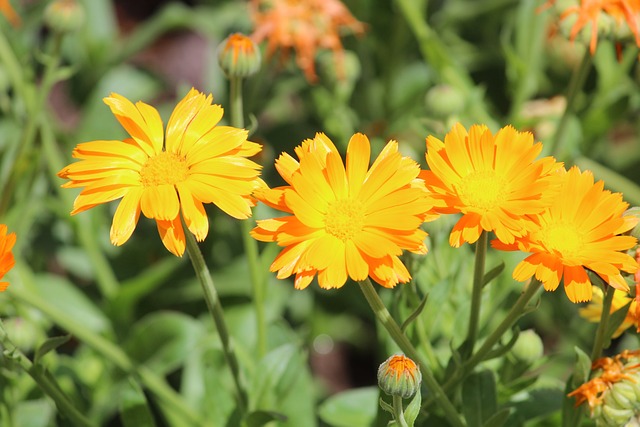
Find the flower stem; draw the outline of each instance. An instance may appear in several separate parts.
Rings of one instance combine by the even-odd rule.
[[[257,349],[258,357],[261,358],[266,354],[267,344],[267,338],[266,323],[264,311],[265,279],[261,273],[259,262],[259,253],[257,241],[250,236],[253,220],[247,219],[241,222],[243,242],[253,288],[253,299],[256,317],[257,343]],[[230,121],[232,126],[238,128],[244,128],[242,85],[243,79],[233,75],[230,79]]]
[[[573,72],[569,85],[567,96],[567,102],[566,106],[555,133],[554,137],[550,142],[547,148],[552,155],[557,158],[561,158],[565,135],[567,128],[569,118],[574,111],[577,97],[585,82],[592,63],[592,58],[589,49],[585,49],[584,55],[580,64]]]
[[[409,427],[404,416],[403,400],[401,396],[393,395],[394,420],[398,425],[400,427]]]
[[[0,321],[0,343],[4,349],[2,354],[16,362],[38,385],[43,392],[53,400],[62,416],[68,419],[73,425],[81,427],[92,427],[96,425],[92,422],[76,409],[70,399],[61,388],[56,381],[43,366],[36,366],[11,342],[5,330],[1,320]]]
[[[136,366],[124,351],[109,340],[89,329],[83,324],[78,322],[67,313],[50,304],[50,302],[39,296],[36,290],[32,274],[26,265],[17,260],[14,269],[20,277],[22,284],[12,284],[10,295],[20,301],[39,310],[61,328],[67,331],[98,353],[106,360],[112,363],[124,372],[137,376],[153,395],[158,398],[160,408],[164,411],[172,411],[178,419],[183,421],[175,427],[197,426],[211,426],[213,422],[204,422],[165,381],[152,371],[143,366]]]
[[[470,353],[472,353],[474,348],[478,330],[481,304],[486,255],[487,251],[488,233],[483,230],[476,244],[474,272],[469,323],[467,337]]]
[[[605,342],[609,338],[606,334],[610,317],[611,307],[615,291],[615,289],[603,282],[604,288],[604,297],[603,299],[601,317],[598,326],[591,355],[591,360],[594,361],[601,357]]]
[[[181,217],[186,238],[186,249],[202,288],[206,304],[216,327],[221,341],[224,355],[227,363],[230,369],[237,392],[238,406],[241,415],[245,415],[247,408],[247,394],[241,384],[239,365],[230,338],[224,317],[222,306],[209,271],[194,236],[187,228],[183,218]]]
[[[379,322],[383,325],[399,348],[404,352],[406,356],[419,363],[423,374],[423,379],[429,391],[433,393],[434,399],[438,402],[450,424],[456,427],[462,427],[466,425],[459,416],[455,408],[433,375],[427,364],[422,357],[401,330],[399,326],[392,317],[372,285],[370,279],[366,279],[358,282],[361,290]]]

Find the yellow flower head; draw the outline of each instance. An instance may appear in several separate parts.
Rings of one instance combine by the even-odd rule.
[[[424,241],[426,233],[419,228],[425,220],[430,219],[431,202],[421,180],[417,179],[420,171],[419,165],[410,158],[401,156],[397,142],[390,141],[369,169],[370,145],[366,135],[356,134],[350,140],[346,156],[346,168],[334,144],[321,132],[312,140],[305,140],[296,150],[299,161],[284,152],[276,161],[276,167],[288,186],[256,191],[255,197],[273,207],[292,215],[260,221],[251,235],[259,241],[274,241],[284,247],[271,266],[271,271],[278,271],[277,278],[286,278],[295,273],[295,288],[300,289],[307,287],[317,273],[321,288],[338,288],[344,285],[348,277],[360,282],[369,276],[384,287],[391,287],[409,280],[411,276],[398,257],[405,249],[417,253],[427,253]]]
[[[474,125],[468,131],[460,124],[456,124],[446,136],[443,142],[432,136],[428,136],[426,159],[430,170],[423,171],[422,175],[436,202],[436,211],[440,213],[463,213],[462,217],[453,228],[449,241],[452,246],[459,247],[463,242],[475,243],[483,230],[495,232],[499,240],[511,244],[517,236],[523,235],[532,223],[530,216],[543,212],[550,193],[550,174],[559,166],[551,156],[535,161],[543,146],[539,143],[534,144],[533,135],[527,132],[519,132],[510,126],[500,129],[494,136],[485,125]]]
[[[640,323],[636,313],[637,309],[637,303],[634,299],[630,297],[628,293],[615,289],[613,299],[611,305],[610,313],[613,313],[630,304],[626,316],[624,320],[613,334],[611,338],[617,338],[627,329],[632,326],[638,327]],[[602,313],[603,303],[603,292],[599,287],[593,286],[592,289],[593,293],[591,302],[587,306],[580,309],[579,312],[582,317],[592,322],[596,323],[600,322]]]
[[[244,219],[250,216],[253,203],[251,193],[263,182],[258,178],[260,166],[246,158],[260,152],[260,146],[247,140],[247,131],[227,126],[217,126],[223,114],[223,108],[212,103],[212,95],[207,96],[192,88],[174,110],[168,122],[165,136],[161,118],[156,109],[142,102],[134,104],[117,93],[103,99],[131,137],[121,141],[92,141],[79,144],[73,151],[73,157],[81,160],[62,169],[57,175],[70,181],[62,185],[66,188],[84,187],[73,204],[72,215],[110,201],[122,198],[114,215],[110,236],[113,245],[122,245],[133,233],[141,211],[148,218],[155,219],[162,240],[166,248],[178,257],[185,251],[185,238],[180,216],[199,242],[207,236],[209,225],[203,203],[213,203],[226,213],[236,218]]]
[[[0,224],[0,280],[15,264],[15,260],[12,251],[12,249],[16,241],[16,237],[15,233],[7,234],[7,226],[4,224]],[[10,283],[4,282],[0,282],[0,292],[6,291]]]
[[[296,53],[296,62],[303,71],[308,81],[315,82],[317,78],[315,71],[315,59],[318,49],[329,49],[333,51],[339,61],[337,65],[342,66],[343,47],[340,38],[341,33],[348,30],[358,34],[364,32],[364,25],[353,17],[345,5],[339,0],[251,0],[250,4],[256,28],[252,36],[257,42],[268,39],[267,54],[271,55],[280,48],[282,55],[286,56],[289,50],[294,49]]]
[[[592,173],[587,171],[581,173],[576,166],[567,171],[557,174],[555,178],[559,181],[560,189],[547,210],[538,217],[538,226],[526,236],[519,238],[511,245],[505,245],[499,242],[492,242],[493,246],[505,250],[518,250],[533,253],[517,265],[513,273],[514,280],[524,281],[535,275],[543,284],[546,290],[555,290],[563,278],[565,291],[571,302],[582,302],[592,300],[592,287],[585,268],[596,273],[607,283],[617,289],[628,292],[629,288],[619,270],[631,273],[637,271],[638,265],[632,257],[623,252],[633,247],[636,243],[635,237],[619,235],[636,226],[638,218],[622,215],[629,205],[622,200],[622,195],[605,190],[602,180],[595,183]]]

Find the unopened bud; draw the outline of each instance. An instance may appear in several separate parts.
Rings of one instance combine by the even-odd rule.
[[[380,388],[386,393],[393,396],[399,396],[406,399],[412,397],[419,390],[422,378],[422,375],[419,368],[413,360],[403,355],[394,355],[381,364],[378,370],[378,383]]]
[[[533,330],[529,329],[521,332],[510,352],[520,361],[531,363],[542,357],[544,350],[543,342],[539,335]]]
[[[234,33],[225,39],[218,48],[218,59],[220,67],[229,78],[234,77],[239,77],[243,78],[253,75],[259,70],[261,63],[261,56],[259,48],[251,38],[240,33]]]
[[[47,26],[54,31],[60,33],[64,33],[73,32],[77,30],[84,24],[85,16],[84,10],[77,0],[53,0],[47,7],[44,13],[44,20]]]

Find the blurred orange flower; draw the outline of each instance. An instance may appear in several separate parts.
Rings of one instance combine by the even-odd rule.
[[[626,22],[628,29],[634,35],[637,46],[640,46],[640,31],[638,21],[638,13],[640,13],[640,0],[581,0],[579,5],[572,6],[565,9],[560,16],[561,21],[572,15],[576,14],[576,19],[570,30],[569,38],[573,41],[581,30],[591,23],[591,31],[589,47],[591,54],[595,53],[598,38],[599,22],[603,15],[612,19],[617,27],[622,27],[623,21]],[[547,1],[547,5],[555,3],[555,0]]]
[[[15,233],[7,234],[7,226],[4,224],[0,224],[0,280],[15,264],[15,260],[11,251],[16,241],[16,237]],[[0,282],[0,292],[4,291],[8,288],[9,284],[8,282]]]
[[[9,0],[0,0],[0,11],[11,24],[15,27],[20,25],[21,21],[20,17],[13,8]]]
[[[340,39],[340,35],[343,30],[347,29],[357,34],[363,33],[365,28],[363,24],[355,19],[343,3],[338,0],[250,0],[250,5],[255,27],[252,37],[257,43],[267,39],[267,55],[271,55],[279,48],[283,56],[287,55],[290,49],[294,49],[296,53],[296,62],[303,71],[308,81],[314,82],[318,79],[315,70],[315,58],[318,49],[329,49],[333,51],[336,58],[339,74],[343,73],[343,65],[342,61],[343,49]]]

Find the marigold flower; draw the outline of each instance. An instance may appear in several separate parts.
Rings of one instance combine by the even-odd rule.
[[[0,0],[0,13],[9,21],[12,26],[16,27],[20,25],[21,21],[20,16],[16,12],[12,6],[9,0]]]
[[[299,162],[284,152],[276,161],[276,169],[289,185],[272,189],[257,190],[254,196],[272,207],[292,215],[283,217],[258,221],[251,235],[258,240],[277,243],[285,247],[271,265],[271,271],[278,271],[277,278],[286,278],[295,273],[295,288],[300,289],[307,287],[317,273],[321,288],[341,288],[349,277],[357,281],[365,280],[369,276],[382,286],[391,287],[409,280],[411,276],[398,257],[404,249],[417,253],[426,253],[425,238],[427,234],[419,228],[423,222],[435,217],[430,211],[432,204],[421,180],[417,179],[420,171],[419,165],[413,160],[400,155],[397,142],[390,140],[369,170],[370,146],[368,138],[362,134],[354,134],[349,143],[346,156],[346,168],[334,144],[323,133],[318,133],[313,140],[308,139],[295,149]]]
[[[84,187],[74,202],[73,215],[103,203],[122,198],[115,212],[110,234],[113,245],[122,245],[132,235],[141,212],[147,217],[156,220],[159,233],[166,248],[178,257],[184,253],[186,243],[180,216],[199,242],[207,236],[209,225],[203,203],[213,203],[230,216],[241,220],[251,216],[252,191],[264,183],[258,178],[260,166],[246,158],[260,152],[260,146],[247,140],[247,130],[217,125],[223,114],[223,108],[212,103],[212,95],[207,96],[192,88],[175,108],[168,122],[165,137],[163,133],[163,123],[157,110],[144,102],[133,104],[121,95],[113,94],[104,100],[120,123],[132,137],[121,141],[109,141],[99,140],[78,144],[72,156],[81,160],[62,169],[57,175],[70,181],[62,185],[67,188]]]
[[[377,375],[379,387],[388,395],[399,396],[405,399],[411,398],[419,390],[422,379],[422,375],[416,363],[411,359],[403,355],[395,355],[390,357],[384,362],[379,367]]]
[[[252,36],[258,43],[268,38],[267,54],[271,55],[280,48],[283,57],[293,48],[296,52],[296,62],[303,71],[308,81],[315,82],[317,78],[315,71],[315,57],[318,49],[331,49],[336,57],[338,68],[342,67],[342,60],[343,48],[340,39],[340,35],[345,29],[357,34],[364,33],[364,25],[355,19],[343,3],[338,0],[251,0],[250,5],[256,28]]]
[[[569,38],[572,42],[584,27],[591,23],[591,31],[589,45],[590,53],[594,54],[597,46],[598,36],[598,32],[603,29],[599,26],[599,21],[604,18],[612,20],[618,28],[623,27],[623,21],[626,22],[628,30],[633,34],[637,45],[640,46],[640,31],[638,23],[638,15],[640,12],[640,0],[581,0],[579,5],[571,6],[565,9],[560,16],[560,22],[572,15],[576,14],[576,19],[570,30]],[[547,1],[547,5],[554,4],[556,0]]]
[[[591,416],[596,422],[596,426],[623,426],[633,418],[637,418],[640,414],[640,350],[632,351],[626,350],[612,358],[606,357],[596,360],[592,365],[592,379],[582,385],[567,395],[571,397],[576,397],[576,407],[587,401],[591,411]]]
[[[483,230],[494,232],[501,241],[512,243],[517,236],[522,236],[533,222],[529,216],[543,212],[552,193],[550,174],[559,166],[552,157],[535,160],[542,148],[542,143],[534,143],[533,134],[526,132],[519,132],[510,126],[502,128],[494,136],[485,125],[473,125],[468,132],[459,122],[447,133],[443,142],[432,136],[428,136],[426,159],[430,170],[423,171],[422,176],[436,203],[436,212],[449,214],[462,213],[462,217],[453,228],[449,241],[452,246],[459,247],[463,242],[475,243]]]
[[[0,280],[15,264],[15,260],[12,251],[13,246],[15,245],[16,239],[15,233],[6,234],[8,230],[6,224],[0,224]],[[0,282],[0,292],[4,291],[8,288],[9,284],[8,282]]]
[[[495,241],[491,243],[496,248],[506,250],[516,250],[533,253],[517,265],[513,273],[514,280],[525,281],[535,275],[543,284],[546,290],[551,291],[555,290],[563,278],[565,291],[571,302],[582,302],[592,300],[592,287],[585,268],[597,273],[606,283],[617,289],[628,292],[629,288],[620,271],[634,273],[639,266],[631,256],[623,252],[633,247],[636,243],[636,237],[619,235],[636,226],[638,218],[622,215],[629,205],[623,201],[621,193],[612,193],[604,189],[604,184],[601,180],[594,184],[593,174],[589,171],[582,172],[576,167],[572,167],[569,171],[556,174],[560,187],[548,209],[538,216],[538,224],[536,228],[510,245]]]
[[[625,318],[611,338],[617,338],[626,330],[632,326],[640,327],[640,322],[637,316],[637,302],[625,292],[615,289],[611,306],[610,313],[616,312],[626,305],[630,304]],[[591,302],[587,306],[580,309],[579,312],[582,317],[592,322],[598,323],[601,319],[603,304],[603,291],[598,287],[592,286],[593,293]]]

